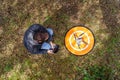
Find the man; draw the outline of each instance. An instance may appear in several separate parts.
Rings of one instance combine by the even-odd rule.
[[[24,38],[24,44],[25,46],[28,50],[29,51],[34,54],[46,54],[44,53],[52,54],[56,53],[58,50],[59,46],[55,44],[52,42],[53,36],[53,30],[49,28],[45,28],[42,26],[38,24],[34,24],[31,26],[30,27],[25,33]]]

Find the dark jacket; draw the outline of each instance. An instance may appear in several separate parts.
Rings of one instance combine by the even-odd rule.
[[[51,37],[50,33],[46,30],[47,29],[42,26],[38,24],[33,24],[33,25],[29,27],[29,28],[25,33],[23,43],[24,41],[24,45],[28,50],[29,51],[34,54],[42,54],[47,53],[47,50],[45,49],[41,49],[41,45],[43,44],[40,44],[36,41],[33,39],[33,35],[34,35],[36,31],[43,31],[48,33],[49,34],[49,38],[48,38],[47,42],[51,41],[52,35]]]

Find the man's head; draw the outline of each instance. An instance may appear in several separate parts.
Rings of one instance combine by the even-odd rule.
[[[39,43],[41,43],[47,40],[49,35],[48,34],[47,32],[36,32],[33,37],[33,39],[37,41]]]

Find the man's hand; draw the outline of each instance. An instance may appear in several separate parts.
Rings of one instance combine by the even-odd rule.
[[[50,44],[52,48],[53,50],[55,45],[52,41],[51,41],[50,40]]]
[[[54,54],[53,51],[54,50],[48,50],[47,53],[50,54]]]

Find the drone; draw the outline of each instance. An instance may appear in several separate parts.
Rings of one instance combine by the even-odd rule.
[[[79,35],[79,36],[75,33],[74,32],[74,37],[79,49],[82,49],[80,48],[81,42],[82,42],[87,45],[89,44],[85,41],[84,40],[82,36],[84,35],[84,32]]]

